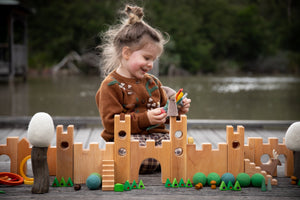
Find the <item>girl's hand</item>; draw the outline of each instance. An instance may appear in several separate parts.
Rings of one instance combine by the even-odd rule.
[[[180,107],[178,111],[178,113],[179,115],[184,114],[185,114],[189,111],[191,100],[191,99],[186,98],[182,100],[183,106]]]
[[[161,108],[155,108],[157,109],[149,110],[147,113],[147,115],[151,125],[160,124],[164,124],[166,121],[167,113],[163,112],[162,112]]]

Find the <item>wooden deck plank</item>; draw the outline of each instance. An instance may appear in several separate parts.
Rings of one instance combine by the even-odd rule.
[[[0,144],[2,144],[6,143],[6,139],[9,135],[9,133],[14,129],[12,128],[3,128],[5,129],[0,129],[1,130],[0,133]]]
[[[76,133],[77,133],[75,137],[74,138],[74,143],[83,143],[83,148],[86,149],[88,145],[88,139],[91,132],[91,129],[89,128],[83,128],[76,131]]]
[[[278,130],[268,131],[263,129],[261,130],[256,130],[257,133],[258,131],[259,136],[260,134],[262,138],[263,136],[263,142],[266,143],[268,142],[268,138],[275,137],[279,138],[278,139],[278,142],[281,143],[283,142],[283,137],[284,139],[285,135],[286,132],[282,130]]]
[[[188,199],[186,200],[195,199],[202,199],[206,200],[217,199],[227,200],[244,199],[254,199],[263,200],[267,199],[284,200],[295,200],[300,198],[300,190],[299,186],[290,185],[288,178],[278,178],[279,186],[272,186],[272,191],[262,192],[260,188],[252,187],[242,188],[242,191],[220,191],[219,189],[213,190],[207,186],[200,190],[197,190],[193,188],[165,188],[163,184],[161,184],[159,175],[141,175],[140,177],[143,181],[146,189],[140,190],[134,190],[122,192],[118,192],[97,190],[90,190],[83,184],[80,191],[74,191],[73,187],[50,187],[49,193],[43,194],[31,194],[31,185],[23,185],[11,187],[11,186],[0,185],[0,190],[5,191],[7,194],[1,194],[0,199],[15,199],[19,198],[26,199],[99,199],[108,199],[112,200],[121,199],[147,199],[151,200],[156,199],[177,200]],[[51,177],[50,182],[51,184],[54,177]]]
[[[222,119],[217,120],[215,119],[189,119],[187,120],[189,128],[190,127],[198,126],[196,127],[222,128],[227,125],[231,125],[235,126],[238,125],[242,125],[246,128],[265,128],[263,127],[281,128],[283,127],[286,128],[296,121],[294,120],[236,120],[230,119],[226,120]],[[52,116],[55,126],[60,124],[65,125],[74,124],[74,126],[78,127],[90,125],[96,126],[98,127],[101,123],[101,117],[87,117],[89,116],[84,117],[76,116],[72,117]],[[0,116],[0,127],[27,127],[32,116]]]
[[[193,137],[196,144],[206,143],[210,143],[215,144],[222,142],[226,142],[226,129],[188,129],[188,134],[187,132],[188,137]],[[74,142],[82,142],[85,146],[90,142],[98,142],[102,139],[100,135],[103,129],[101,128],[83,128],[79,129],[74,129]],[[277,137],[280,143],[282,142],[284,135],[285,137],[285,132],[278,130],[273,130],[257,129],[253,130],[245,130],[245,143],[248,137],[262,137],[265,143],[268,141],[268,137]],[[0,144],[6,144],[6,137],[19,137],[20,140],[27,135],[27,130],[22,128],[8,129],[0,129]],[[51,145],[55,147],[56,141],[56,136],[51,140]]]
[[[7,135],[5,130],[4,130],[5,132],[3,134],[1,128],[0,130],[1,130],[0,132],[1,142],[6,143],[6,138],[8,137],[19,137],[20,140],[25,134],[23,134],[27,131],[26,130],[22,128],[21,129],[17,128],[19,129],[11,129]],[[6,134],[6,137],[1,135],[4,134]]]
[[[98,141],[99,145],[100,150],[101,149],[105,149],[105,140],[101,137],[101,133],[103,129],[99,129],[93,128],[91,131],[90,137],[88,141],[88,143],[96,142],[97,143]]]

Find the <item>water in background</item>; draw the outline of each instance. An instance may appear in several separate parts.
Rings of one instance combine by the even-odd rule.
[[[192,106],[188,114],[188,118],[197,119],[244,119],[267,120],[300,120],[300,77],[227,77],[205,76],[195,76],[193,77],[159,77],[163,84],[171,87],[176,90],[183,88],[188,93],[188,97],[192,99]],[[94,76],[62,76],[60,77],[45,77],[31,78],[25,83],[18,82],[6,84],[0,84],[0,115],[5,116],[31,116],[37,112],[46,112],[53,116],[99,116],[95,101],[95,94],[101,82],[101,78]]]

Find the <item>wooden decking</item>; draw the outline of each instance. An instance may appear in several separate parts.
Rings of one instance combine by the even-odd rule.
[[[160,179],[160,173],[148,175],[140,175],[140,179],[142,179],[146,189],[142,190],[134,190],[121,193],[113,192],[104,192],[101,190],[89,190],[83,183],[81,191],[76,191],[72,188],[56,188],[50,187],[49,193],[41,195],[37,195],[31,194],[31,185],[10,186],[0,185],[0,190],[5,191],[5,194],[0,194],[0,199],[13,199],[17,198],[28,199],[61,199],[65,198],[78,199],[125,199],[212,199],[300,199],[300,186],[291,185],[289,177],[284,177],[284,157],[279,157],[283,165],[278,167],[278,186],[272,186],[272,191],[261,192],[260,188],[250,187],[246,188],[242,188],[242,191],[227,191],[213,190],[207,186],[200,190],[196,190],[193,188],[165,188]],[[201,143],[211,143],[213,148],[216,150],[218,143],[226,143],[226,127],[223,120],[221,124],[217,120],[214,127],[212,120],[207,123],[196,123],[190,120],[188,131],[188,137],[193,137],[198,149],[201,149]],[[290,122],[284,122],[280,125],[272,126],[272,123],[248,123],[240,121],[237,124],[245,125],[245,144],[248,137],[262,137],[264,143],[268,143],[268,137],[277,137],[282,144],[285,133]],[[99,148],[105,148],[105,142],[100,136],[102,128],[94,123],[83,125],[84,123],[75,125],[74,136],[74,142],[82,142],[84,148],[89,148],[90,142],[99,142]],[[24,123],[17,128],[10,126],[0,126],[0,144],[6,144],[6,138],[9,137],[17,136],[21,139],[26,136],[27,132],[25,124],[28,119],[25,119]],[[0,171],[9,171],[10,165],[8,156],[0,156]],[[60,121],[58,120],[54,123],[70,124],[70,120]],[[54,137],[51,143],[52,146],[56,146],[56,138]],[[268,158],[262,158],[263,162],[267,162]],[[28,169],[28,176],[32,176],[31,172]],[[236,125],[236,121],[228,124]],[[52,183],[54,177],[51,177],[50,183]]]

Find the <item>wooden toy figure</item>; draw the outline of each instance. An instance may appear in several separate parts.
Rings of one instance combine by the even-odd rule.
[[[286,147],[289,149],[293,151],[294,157],[294,173],[293,175],[298,179],[300,179],[300,122],[296,122],[292,124],[288,129],[285,136],[286,141]]]
[[[32,193],[39,194],[47,193],[49,190],[49,172],[47,160],[47,155],[48,147],[54,135],[54,126],[53,121],[50,115],[46,113],[40,112],[34,115],[31,120],[28,127],[28,138],[29,142],[33,145],[31,153],[32,169],[33,169],[34,183],[32,187]]]
[[[266,164],[264,164],[260,165],[261,169],[265,171],[269,174],[273,176],[274,176],[275,170],[277,169],[277,165],[281,165],[281,163],[279,159],[278,158],[278,154],[275,150],[274,148],[273,150],[273,158],[271,158],[269,162]]]
[[[163,112],[167,112],[167,115],[170,116],[178,116],[178,108],[182,107],[182,100],[186,98],[187,94],[183,94],[183,89],[181,89],[177,92],[171,88],[166,86],[162,86],[162,87],[166,93],[168,98],[168,102],[167,103],[163,109],[165,109],[161,111]]]

